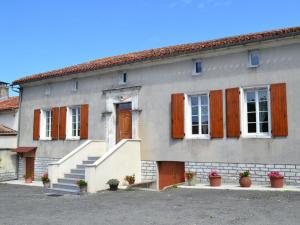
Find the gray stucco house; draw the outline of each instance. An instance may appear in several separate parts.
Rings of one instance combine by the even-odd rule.
[[[158,180],[159,188],[184,180],[183,172],[189,170],[196,171],[199,181],[206,181],[208,172],[212,169],[218,169],[226,182],[234,182],[241,170],[250,169],[254,182],[267,182],[267,172],[273,170],[281,171],[285,175],[286,183],[296,183],[300,174],[300,120],[299,116],[300,106],[300,27],[282,29],[225,38],[216,40],[159,48],[110,57],[22,78],[12,83],[20,86],[20,119],[19,152],[34,158],[32,169],[36,178],[46,171],[50,162],[50,172],[54,180],[60,184],[55,188],[62,189],[73,179],[97,177],[102,177],[100,170],[108,172],[109,163],[104,161],[128,143],[120,140],[135,140],[138,144],[116,160],[119,171],[139,161],[134,169],[125,172],[140,170],[139,180]],[[102,152],[99,156],[96,152],[85,155],[80,149],[97,140]],[[71,167],[72,160],[75,170],[63,178],[63,174]],[[137,148],[139,153],[138,157],[129,157],[133,148]],[[96,184],[91,184],[91,192],[100,189],[100,181]],[[21,160],[18,174],[23,174],[24,167]],[[86,159],[87,169],[77,163]],[[69,163],[66,169],[61,165]],[[76,152],[81,152],[82,158]]]

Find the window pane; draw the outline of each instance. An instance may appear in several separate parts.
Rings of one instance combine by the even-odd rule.
[[[199,134],[199,126],[192,126],[192,134]]]
[[[203,125],[202,124],[201,129],[202,134],[208,134],[208,125]]]
[[[195,65],[195,69],[196,73],[201,73],[202,71],[202,63],[200,62],[196,62]]]
[[[267,101],[267,90],[265,89],[261,90],[260,91],[259,89],[258,94],[259,101]]]
[[[248,122],[256,122],[256,113],[248,113]]]
[[[202,106],[201,109],[201,114],[203,115],[207,115],[208,113],[208,106]]]
[[[201,105],[208,105],[208,99],[207,95],[201,95]]]
[[[260,132],[268,132],[268,123],[260,123]]]
[[[268,111],[268,102],[266,101],[262,101],[264,102],[259,102],[259,110],[262,111]]]
[[[268,122],[268,113],[266,112],[260,112],[259,116],[260,114],[260,122]]]
[[[199,117],[197,116],[192,116],[192,125],[198,125],[199,123]]]
[[[247,94],[247,102],[251,102],[255,101],[255,92],[253,91],[248,91]]]
[[[201,116],[201,124],[208,124],[208,116]]]
[[[248,123],[248,133],[256,133],[256,123]]]
[[[248,102],[247,105],[247,112],[255,112],[256,108],[255,102]]]
[[[259,65],[259,56],[258,52],[250,52],[251,65]]]
[[[198,106],[194,107],[192,107],[192,115],[198,115],[199,111],[198,113]]]
[[[192,96],[191,98],[191,102],[192,106],[194,106],[198,105],[198,97],[196,96]]]

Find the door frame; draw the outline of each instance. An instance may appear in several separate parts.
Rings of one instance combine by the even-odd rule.
[[[131,87],[127,87],[116,89],[111,89],[103,91],[106,101],[106,106],[105,110],[102,114],[105,119],[106,127],[105,126],[106,132],[106,137],[107,149],[110,149],[115,146],[116,142],[116,109],[115,105],[120,103],[124,103],[131,102],[132,114],[132,139],[139,139],[138,122],[139,124],[139,115],[141,111],[139,108],[139,101],[138,97],[141,86],[135,86]]]
[[[35,174],[35,157],[33,156],[29,156],[25,157],[25,175],[27,175],[27,165],[29,162],[29,157],[32,161],[29,163],[31,163],[33,164],[29,167],[32,167],[32,173],[31,171],[32,178],[31,176],[32,180],[34,180]]]

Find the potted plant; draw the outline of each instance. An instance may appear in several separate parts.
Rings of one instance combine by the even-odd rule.
[[[48,173],[44,173],[42,177],[41,178],[42,181],[44,186],[44,190],[45,190],[49,189],[50,185],[50,180],[48,176]]]
[[[271,186],[273,188],[282,188],[284,184],[284,176],[277,171],[272,171],[267,174],[270,180]]]
[[[81,193],[87,192],[87,182],[86,181],[81,179],[82,180],[78,180],[77,183],[78,186],[80,190],[80,194]]]
[[[250,174],[249,170],[247,170],[243,172],[240,172],[239,177],[239,182],[241,187],[250,187],[252,183],[250,176]]]
[[[32,183],[33,178],[32,180],[32,174],[26,174],[23,176],[25,180],[25,183]]]
[[[209,178],[210,186],[217,187],[215,186],[220,186],[221,184],[221,177],[216,170],[212,170],[209,174],[208,176]]]
[[[110,187],[110,189],[108,190],[114,191],[118,190],[119,180],[115,179],[110,179],[107,183]]]
[[[196,172],[189,172],[191,171],[187,172],[186,171],[185,176],[189,186],[194,186],[196,183]]]
[[[135,174],[131,175],[133,176],[125,176],[125,181],[127,181],[129,185],[131,185],[135,183]]]

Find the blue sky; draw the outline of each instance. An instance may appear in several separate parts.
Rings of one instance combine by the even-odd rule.
[[[234,35],[285,27],[300,25],[300,1],[296,0],[196,0],[152,0],[136,1],[126,0],[120,1],[80,0],[0,0],[0,80],[10,82],[20,77],[76,64],[95,59],[118,54],[158,47],[206,40]]]

